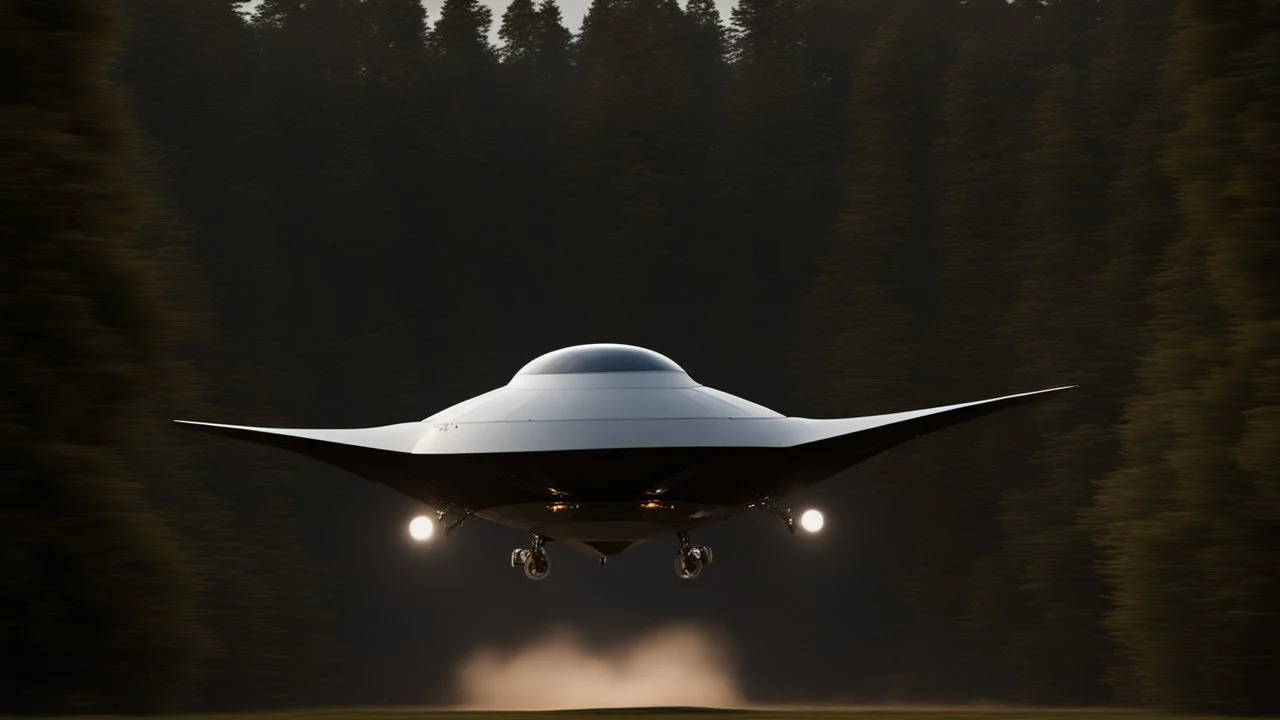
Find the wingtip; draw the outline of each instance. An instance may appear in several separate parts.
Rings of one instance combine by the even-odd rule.
[[[1078,388],[1078,384],[1059,386],[1030,391],[1022,394],[1031,395],[1049,393],[1063,391]]]
[[[215,423],[200,421],[196,421],[177,419],[171,421],[176,424],[186,426],[198,428],[221,428],[232,429],[257,430],[258,428],[243,426],[230,425],[219,423]]]

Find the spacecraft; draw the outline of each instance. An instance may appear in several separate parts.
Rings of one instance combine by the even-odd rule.
[[[702,385],[670,358],[646,348],[617,344],[591,344],[563,348],[538,357],[519,370],[507,384],[416,421],[357,429],[287,429],[176,421],[194,429],[298,453],[384,485],[431,508],[432,514],[417,519],[410,532],[418,539],[430,538],[437,523],[450,535],[472,516],[529,532],[530,545],[512,550],[510,562],[532,580],[544,579],[551,570],[547,544],[558,543],[596,554],[602,563],[638,543],[665,536],[677,539],[674,567],[679,578],[695,579],[714,558],[711,547],[694,543],[690,536],[700,528],[758,508],[774,512],[793,533],[798,521],[782,502],[789,494],[832,477],[873,456],[919,436],[1004,409],[1027,404],[1073,385],[970,402],[894,413],[835,419],[789,417],[734,395]],[[821,530],[822,514],[812,511],[800,517],[800,530]]]

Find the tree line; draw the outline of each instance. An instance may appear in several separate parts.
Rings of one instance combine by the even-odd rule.
[[[0,7],[5,121],[0,126],[3,346],[0,620],[3,624],[4,712],[55,712],[257,707],[307,702],[329,648],[317,644],[333,601],[323,561],[308,549],[300,480],[265,453],[192,460],[160,428],[177,407],[231,408],[258,423],[302,409],[340,418],[354,388],[341,374],[371,349],[383,355],[386,388],[420,371],[419,359],[480,373],[509,371],[502,351],[611,338],[669,349],[690,367],[715,356],[720,378],[764,404],[811,416],[880,412],[1063,384],[1082,386],[1017,428],[982,421],[867,465],[868,503],[888,521],[885,544],[856,555],[888,578],[882,666],[866,692],[890,700],[1001,699],[1040,703],[1128,703],[1193,712],[1280,712],[1280,452],[1280,294],[1275,291],[1280,179],[1280,8],[1254,0],[744,0],[724,19],[711,0],[594,0],[578,33],[569,32],[554,0],[513,0],[498,19],[476,0],[446,0],[434,18],[415,0],[266,0],[249,16],[234,1],[8,0]],[[337,389],[323,399],[289,376]],[[323,370],[298,348],[325,348]]]

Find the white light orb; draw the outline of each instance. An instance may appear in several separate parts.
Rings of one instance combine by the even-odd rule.
[[[412,538],[420,543],[430,539],[433,535],[434,531],[434,523],[429,517],[423,516],[417,516],[409,523],[409,533]]]
[[[815,509],[809,509],[802,514],[800,520],[801,527],[806,531],[811,533],[815,533],[821,530],[824,525],[824,518],[822,513]]]

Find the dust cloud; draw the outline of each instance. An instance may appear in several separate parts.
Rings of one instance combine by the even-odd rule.
[[[620,647],[603,650],[588,647],[577,633],[565,628],[556,629],[523,647],[507,650],[481,648],[465,658],[455,673],[456,688],[461,700],[457,709],[496,711],[526,711],[621,707],[687,706],[710,707],[742,707],[746,706],[726,647],[715,634],[693,624],[670,625]]]

